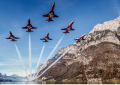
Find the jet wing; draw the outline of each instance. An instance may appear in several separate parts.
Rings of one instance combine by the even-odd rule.
[[[72,25],[69,25],[71,26],[67,26],[70,27],[70,30],[76,30],[72,28]]]
[[[37,27],[32,27],[32,29],[37,29]]]
[[[45,40],[45,38],[41,38],[43,39],[39,39],[41,40]]]
[[[75,39],[73,40],[77,40],[79,39]]]
[[[52,16],[55,17],[59,17],[56,15]]]
[[[15,37],[13,38],[18,39],[19,39],[21,38]]]
[[[63,30],[67,30],[67,28],[62,28],[64,29],[60,29]]]
[[[50,38],[49,38],[49,40],[54,40]]]
[[[27,25],[26,27],[22,27],[22,29],[28,29]]]
[[[48,17],[49,15],[50,14],[47,14],[43,15],[43,17]]]
[[[76,29],[72,29],[70,30],[74,30]]]
[[[12,39],[9,37],[7,38],[5,39]]]

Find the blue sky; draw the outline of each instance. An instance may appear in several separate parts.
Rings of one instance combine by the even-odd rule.
[[[26,76],[23,67],[16,51],[14,43],[9,40],[5,39],[5,37],[9,37],[9,31],[11,31],[16,37],[20,37],[20,38],[16,43],[17,45],[25,65],[29,74],[29,33],[25,32],[27,30],[20,28],[26,26],[28,22],[28,18],[30,17],[31,23],[33,26],[37,27],[31,35],[31,39],[32,57],[32,71],[34,71],[36,67],[44,42],[40,41],[40,38],[44,38],[49,31],[50,36],[53,40],[48,43],[46,43],[43,55],[40,64],[44,63],[44,62],[51,52],[59,40],[63,35],[61,28],[65,28],[66,27],[74,20],[73,28],[75,28],[75,31],[71,31],[70,33],[65,35],[63,39],[51,57],[51,59],[60,48],[65,47],[70,44],[72,44],[75,42],[74,39],[77,38],[86,33],[88,34],[93,28],[97,23],[103,24],[103,22],[107,21],[112,20],[120,16],[120,5],[119,7],[120,1],[118,0],[28,0],[0,0],[0,71],[1,73],[5,73],[8,75],[16,74],[20,76]],[[50,10],[53,3],[54,1],[55,3],[55,14],[59,16],[59,18],[53,18],[54,22],[48,22],[44,20],[48,19],[46,17],[42,17],[42,14],[47,14]]]

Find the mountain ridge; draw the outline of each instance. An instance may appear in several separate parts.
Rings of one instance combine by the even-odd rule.
[[[75,44],[71,50],[61,59],[45,73],[39,78],[45,80],[64,81],[85,81],[90,82],[90,81],[95,79],[96,81],[107,80],[107,79],[120,78],[120,68],[119,70],[120,65],[119,60],[120,62],[120,51],[119,53],[120,47],[120,22],[119,24],[120,17],[117,18],[117,19],[106,22],[108,24],[103,24],[103,28],[102,29],[100,25],[98,28],[98,25],[91,30],[88,35],[86,35],[85,40],[80,42],[80,43]],[[39,74],[44,70],[61,55],[72,45],[69,45],[65,47],[57,51],[57,52],[53,58],[49,60],[48,61],[46,66],[42,70]],[[115,25],[115,29],[113,28]],[[39,68],[40,69],[41,65]],[[114,26],[111,26],[112,25]],[[106,70],[107,69],[109,70]]]

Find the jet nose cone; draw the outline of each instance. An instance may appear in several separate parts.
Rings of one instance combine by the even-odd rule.
[[[55,2],[52,4],[55,5]]]
[[[30,20],[30,18],[27,19]]]
[[[78,39],[78,38],[77,37],[77,39]]]
[[[74,19],[73,22],[75,21]]]
[[[10,30],[9,32],[11,32]]]

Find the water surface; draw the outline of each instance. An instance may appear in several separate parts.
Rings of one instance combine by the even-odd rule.
[[[101,82],[103,81],[95,82],[47,82],[43,81],[45,82],[0,82],[0,85],[120,85],[120,82]]]

